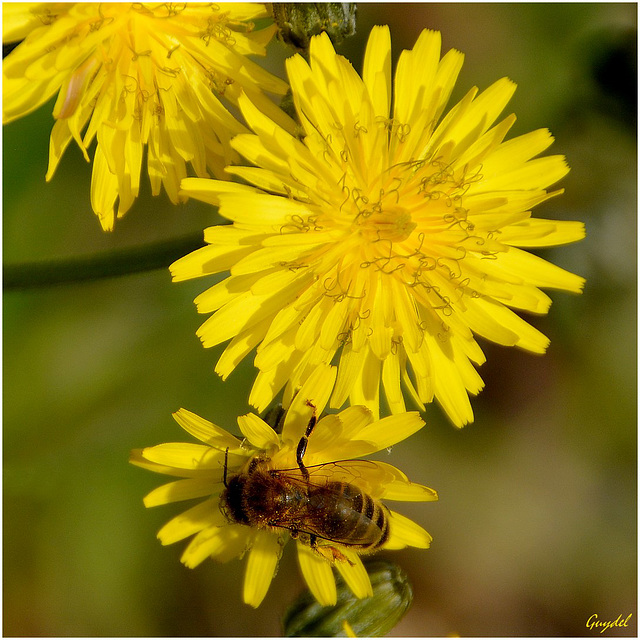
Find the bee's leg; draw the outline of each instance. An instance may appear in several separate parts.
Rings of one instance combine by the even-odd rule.
[[[347,558],[340,550],[335,547],[329,547],[333,557],[333,561],[337,560],[343,562],[347,562],[349,565],[354,566],[354,563]]]
[[[318,546],[316,537],[312,537],[312,543],[310,540],[310,544],[313,550],[332,564],[336,561],[345,562],[353,566],[353,563],[337,548],[333,546]]]
[[[302,473],[306,480],[309,480],[309,474],[303,463],[303,458],[305,454],[308,443],[308,439],[316,425],[317,419],[316,406],[307,399],[306,404],[313,409],[313,413],[306,428],[305,432],[298,444],[296,454],[296,461]]]
[[[229,447],[227,447],[225,451],[225,459],[223,475],[223,483],[225,487],[228,487],[227,480],[228,457],[228,455]]]

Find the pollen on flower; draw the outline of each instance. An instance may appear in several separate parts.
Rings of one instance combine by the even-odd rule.
[[[385,169],[380,175],[368,176],[367,186],[355,186],[356,177],[343,174],[339,182],[339,197],[333,200],[338,208],[327,207],[312,219],[313,226],[301,219],[295,230],[305,233],[336,229],[350,234],[353,250],[362,259],[353,261],[352,270],[344,269],[345,261],[336,266],[334,278],[325,278],[323,294],[338,303],[347,297],[360,301],[356,316],[361,319],[370,316],[375,299],[367,295],[366,285],[360,290],[355,288],[363,280],[356,275],[357,270],[368,269],[393,278],[406,287],[421,288],[431,301],[431,308],[441,310],[444,317],[452,313],[451,293],[459,299],[464,295],[476,297],[480,294],[470,286],[471,279],[463,276],[462,264],[469,251],[474,251],[485,260],[494,254],[486,240],[494,234],[499,235],[498,229],[484,235],[474,235],[475,225],[469,218],[469,211],[462,206],[464,195],[474,183],[483,180],[480,169],[455,171],[451,164],[445,165],[441,160],[413,159]],[[428,276],[437,268],[449,281],[448,294],[440,294],[441,287]],[[410,131],[410,126],[395,122],[392,128],[385,127],[390,135],[403,139]],[[443,324],[438,336],[442,340],[449,331],[449,327]],[[349,341],[350,330],[346,330],[340,339],[343,343]],[[419,331],[427,331],[427,323],[423,321],[417,324]],[[348,154],[344,148],[341,159]]]

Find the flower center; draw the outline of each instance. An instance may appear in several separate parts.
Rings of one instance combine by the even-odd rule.
[[[380,205],[358,212],[351,230],[358,231],[369,243],[384,240],[394,242],[402,242],[408,238],[417,225],[412,219],[409,210],[399,205],[385,206]]]

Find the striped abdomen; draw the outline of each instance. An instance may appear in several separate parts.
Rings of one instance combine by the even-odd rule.
[[[330,482],[321,486],[309,486],[307,512],[305,523],[311,533],[321,538],[352,547],[359,547],[361,551],[368,550],[374,551],[389,538],[389,519],[386,507],[354,485],[343,482]]]

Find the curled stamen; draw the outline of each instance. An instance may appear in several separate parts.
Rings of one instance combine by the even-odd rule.
[[[391,340],[391,345],[390,350],[393,355],[397,355],[402,347],[403,340],[402,336],[393,336]]]
[[[461,239],[460,242],[465,242],[468,244],[470,243],[476,247],[481,247],[487,243],[487,239],[477,235],[469,235],[466,237]],[[473,246],[472,249],[473,251]]]
[[[181,72],[181,68],[174,68],[168,67],[164,66],[166,67],[157,67],[157,70],[173,78],[174,78],[178,77]]]
[[[179,14],[183,12],[186,8],[186,3],[164,3],[163,7],[167,10],[167,15],[164,17],[171,17]]]
[[[404,143],[406,139],[409,135],[411,131],[411,126],[409,123],[399,124],[396,134],[400,143]]]
[[[129,50],[131,50],[133,54],[132,58],[132,62],[137,62],[140,57],[150,57],[152,52],[150,51],[152,50],[148,50],[141,52],[137,52],[132,49]]]
[[[123,85],[121,95],[122,100],[128,94],[132,94],[138,92],[139,88],[139,84],[137,78],[127,74],[123,74],[123,78],[130,80],[133,84],[133,87],[128,86],[126,81]]]
[[[418,260],[420,270],[434,270],[437,266],[437,262],[434,257],[425,255],[421,255]]]
[[[366,206],[370,202],[367,196],[363,194],[361,190],[355,187],[353,187],[351,193],[354,203],[357,207],[361,203]],[[369,216],[371,213],[369,211]]]
[[[439,257],[436,262],[439,268],[445,269],[449,271],[449,277],[451,280],[455,280],[459,278],[462,274],[459,263],[458,264],[458,259],[454,258],[443,257]],[[457,273],[446,263],[450,261],[456,265],[454,266],[458,269]]]
[[[322,284],[325,290],[325,294],[330,294],[328,293],[332,291],[338,286],[338,282],[337,278],[326,277]]]
[[[58,18],[58,14],[52,13],[48,8],[41,12],[33,12],[40,21],[44,26],[50,26]]]
[[[169,49],[167,53],[167,59],[170,59],[174,52],[175,53],[181,46],[181,44],[177,44]]]
[[[354,125],[354,129],[355,135],[354,137],[358,138],[360,133],[368,133],[368,129],[364,126],[359,124],[358,120]]]

